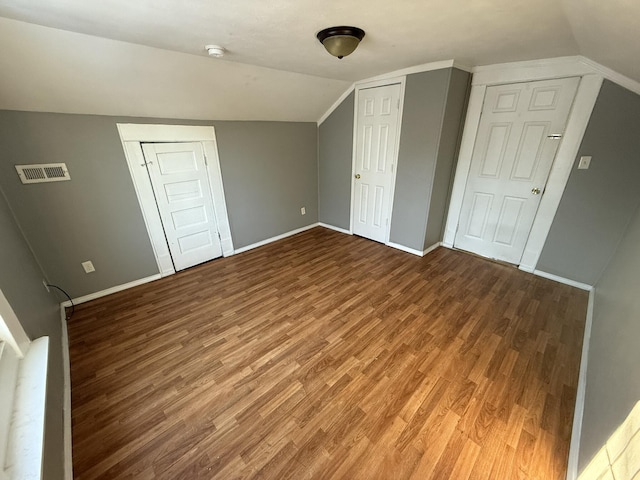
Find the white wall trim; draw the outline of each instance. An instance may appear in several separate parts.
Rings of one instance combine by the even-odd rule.
[[[567,123],[562,141],[556,154],[543,195],[526,244],[520,264],[523,270],[533,272],[537,263],[561,199],[600,89],[603,78],[582,61],[582,57],[577,56],[477,67],[474,70],[472,86],[467,114],[453,187],[443,241],[443,245],[453,248],[477,134],[487,86],[581,75],[580,82]]]
[[[423,251],[418,250],[408,247],[392,242],[386,242],[385,245],[401,251],[422,257],[423,255]]]
[[[144,124],[124,124],[118,123],[117,126],[128,166],[146,227],[160,274],[166,276],[175,273],[164,231],[149,178],[145,166],[145,160],[141,145],[142,142],[198,142],[202,144],[207,161],[207,172],[213,196],[213,203],[217,226],[221,239],[223,257],[233,254],[233,246],[220,167],[215,129],[211,126],[156,125]]]
[[[318,127],[339,107],[342,103],[354,90],[356,84],[352,84],[334,103],[320,118],[317,122]]]
[[[66,314],[65,308],[62,304],[60,309],[62,328],[62,343],[63,373],[63,406],[64,466],[64,476],[65,480],[73,480],[72,444],[71,387],[69,344]]]
[[[392,160],[393,176],[390,189],[390,196],[388,209],[386,230],[384,243],[389,245],[392,220],[393,205],[397,175],[403,113],[405,97],[406,76],[393,78],[356,84],[354,106],[354,117],[352,139],[352,161],[351,184],[350,223],[350,231],[354,231],[355,188],[354,186],[356,166],[357,138],[359,91],[370,88],[374,88],[382,86],[400,84],[400,102],[398,112],[398,120],[396,130],[397,137]]]
[[[242,253],[274,242],[297,234],[308,230],[316,227],[321,225],[318,223],[314,223],[276,236],[240,248],[235,250],[234,254]]]
[[[470,67],[466,66],[452,59],[441,61],[431,62],[401,69],[357,81],[352,84],[340,97],[320,118],[317,122],[318,126],[325,121],[356,87],[360,85],[378,81],[383,81],[412,74],[448,68],[455,68],[469,72],[474,70]]]
[[[215,132],[212,126],[196,126],[174,125],[148,124],[117,124],[120,135],[121,141],[144,142],[155,142],[159,141],[166,142],[187,142],[216,141]]]
[[[386,80],[408,75],[418,73],[442,69],[455,67],[469,71],[466,67],[462,67],[452,59],[448,60],[427,63],[414,66],[393,71],[365,79],[356,82],[356,86],[364,83],[368,83],[373,81]]]
[[[423,256],[427,255],[427,254],[441,246],[442,244],[441,242],[437,242],[429,247],[423,251]]]
[[[594,70],[594,73],[598,73],[607,79],[635,93],[640,95],[640,82],[632,79],[592,60],[586,57],[581,56],[581,61]]]
[[[473,68],[472,85],[496,85],[559,78],[581,76],[588,74],[595,73],[594,69],[583,62],[583,56],[569,56],[546,59],[479,66]]]
[[[579,451],[586,395],[588,356],[594,313],[595,287],[590,291],[589,296],[583,341],[581,358],[574,413],[566,480],[576,480],[578,476],[578,467]]]
[[[587,291],[592,291],[594,286],[579,282],[559,276],[542,271],[538,270],[534,270],[532,273],[537,276],[539,276],[551,280]]]
[[[154,275],[116,286],[100,291],[72,299],[74,306],[83,303],[106,296],[131,288],[163,278],[161,274],[156,274]],[[70,307],[72,302],[66,301],[61,304],[62,307]]]
[[[319,226],[336,231],[345,234],[350,235],[354,234],[349,230],[343,228],[324,223],[320,222],[319,221],[318,226]]]

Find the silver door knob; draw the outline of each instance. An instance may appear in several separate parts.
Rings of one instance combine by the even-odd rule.
[[[358,179],[362,178],[361,177],[361,175],[359,174],[355,174],[355,178]]]
[[[539,188],[535,187],[531,190],[531,193],[535,195],[539,195],[541,192],[541,190]]]

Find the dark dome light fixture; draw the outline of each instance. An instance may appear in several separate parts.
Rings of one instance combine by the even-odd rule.
[[[340,59],[352,53],[357,47],[359,43],[365,36],[365,32],[360,28],[348,26],[340,26],[336,27],[329,27],[317,33],[317,38],[331,55],[335,56]]]

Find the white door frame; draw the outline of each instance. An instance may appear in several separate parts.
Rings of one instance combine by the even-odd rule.
[[[148,142],[164,143],[181,142],[198,142],[202,144],[207,161],[207,173],[213,196],[214,208],[218,230],[220,232],[223,256],[232,255],[234,252],[226,206],[214,126],[155,125],[151,124],[118,124],[117,125],[127,162],[146,227],[160,273],[162,277],[176,273],[173,264],[152,188],[146,168],[141,143]]]
[[[568,119],[563,138],[556,154],[539,207],[526,244],[519,268],[529,272],[534,271],[553,221],[572,168],[603,81],[603,76],[583,63],[572,61],[559,61],[553,60],[545,61],[522,62],[477,68],[473,75],[471,91],[451,197],[443,241],[444,246],[453,248],[464,196],[487,86],[570,77],[581,77],[575,99]]]
[[[355,185],[356,157],[357,140],[359,91],[367,89],[397,84],[400,84],[400,103],[398,111],[398,119],[396,131],[396,144],[394,150],[392,162],[392,178],[389,203],[388,222],[386,226],[385,241],[385,245],[390,245],[390,229],[392,221],[392,216],[396,179],[401,133],[401,129],[405,94],[406,76],[399,77],[367,82],[355,83],[354,113],[352,159],[351,186],[350,225],[349,235],[353,233],[355,201]]]

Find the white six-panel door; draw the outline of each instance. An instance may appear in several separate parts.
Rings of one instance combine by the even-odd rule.
[[[215,217],[211,190],[208,179],[204,154],[201,143],[148,143],[142,145],[147,167],[173,262],[177,271],[202,263],[222,255],[222,250]]]
[[[399,106],[401,88],[400,84],[384,86],[359,90],[356,120],[356,139],[353,186],[354,192],[352,227],[353,233],[380,242],[386,243],[391,209],[391,193],[395,176],[393,168],[398,134]]]
[[[455,239],[455,247],[487,257],[519,265],[557,149],[562,137],[579,81],[578,77],[563,79],[495,86],[487,88]]]

